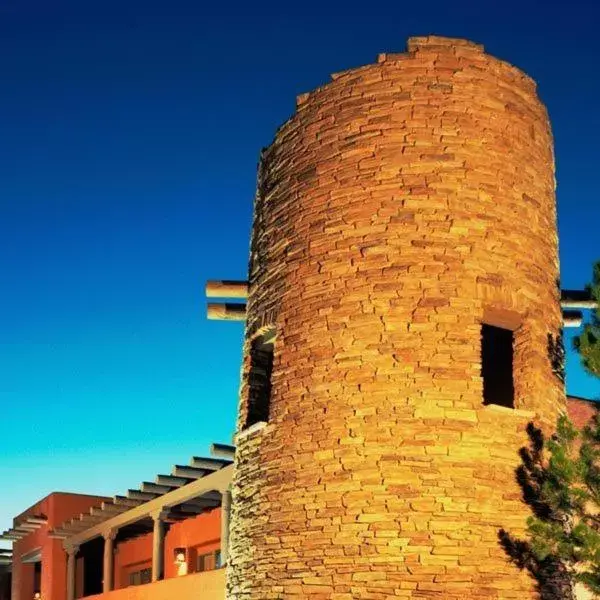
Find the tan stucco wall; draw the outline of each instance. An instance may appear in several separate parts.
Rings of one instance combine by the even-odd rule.
[[[189,599],[204,600],[223,600],[225,596],[225,569],[217,570],[177,577],[145,585],[133,586],[103,594],[88,596],[86,600],[185,600]]]

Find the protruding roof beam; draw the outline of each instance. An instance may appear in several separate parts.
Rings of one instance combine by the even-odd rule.
[[[26,536],[32,533],[33,533],[34,530],[20,527],[14,527],[13,530],[16,533],[22,536]]]
[[[192,457],[190,462],[191,466],[197,469],[203,469],[212,471],[220,469],[231,464],[231,461],[223,459],[217,458],[212,458]]]
[[[18,540],[25,536],[23,535],[25,534],[18,534],[18,533],[11,530],[7,530],[0,535],[0,539],[9,540]]]
[[[64,527],[60,530],[67,533],[72,534],[82,531],[97,523],[80,521],[79,522]]]
[[[214,457],[224,458],[233,461],[235,454],[235,446],[217,443],[213,443],[210,447],[210,454]]]
[[[241,303],[207,303],[207,318],[211,320],[238,321],[244,321],[246,318],[246,305]]]
[[[156,484],[160,486],[167,486],[171,488],[176,488],[181,487],[189,483],[194,479],[172,476],[174,475],[161,475],[156,476]]]
[[[215,502],[220,503],[221,499],[221,493],[215,490],[216,491],[208,491],[197,497],[189,500],[186,502],[192,503],[203,504],[208,501],[211,502]]]
[[[216,493],[209,493],[199,498],[190,499],[185,502],[185,505],[192,506],[201,509],[210,508],[216,505],[220,504],[220,496],[217,491]],[[179,505],[175,505],[172,507],[176,507]]]
[[[140,490],[135,490],[129,489],[126,496],[130,499],[143,500],[144,502],[152,500],[156,498],[159,494],[154,493],[144,492]]]
[[[77,527],[81,522],[79,518],[74,518],[76,519],[72,519],[67,522],[63,523],[60,529],[62,529],[66,530],[72,527]]]
[[[103,503],[100,508],[92,508],[89,513],[95,516],[99,516],[104,518],[108,518],[115,514],[119,514],[127,510],[129,507],[122,506],[118,506],[114,504],[110,503]]]
[[[159,495],[167,493],[171,491],[173,487],[164,485],[159,485],[155,483],[149,482],[142,482],[141,488],[140,488],[142,492],[147,492],[157,494]]]
[[[195,468],[190,466],[182,465],[174,465],[172,472],[173,476],[192,479],[199,479],[205,476],[210,472],[217,470],[216,468],[206,469]]]
[[[100,507],[102,511],[122,511],[124,507],[117,506],[113,501],[109,501],[107,502],[103,502]]]
[[[40,528],[47,523],[47,518],[43,516],[35,516],[27,516],[17,525],[22,526],[26,526],[32,529],[36,529]]]
[[[103,514],[101,510],[100,512],[92,514],[85,514],[80,517],[80,522],[86,524],[95,523],[99,523],[104,521],[108,519],[110,515]]]
[[[40,526],[41,525],[36,524],[32,524],[25,522],[16,525],[15,528],[23,530],[26,530],[30,532],[37,530]]]
[[[144,503],[144,500],[135,499],[131,498],[128,498],[124,496],[116,495],[113,499],[115,505],[123,506],[130,508],[138,506]]]
[[[62,530],[70,532],[81,531],[86,529],[93,525],[100,523],[108,519],[109,516],[100,514],[96,515],[86,514],[82,514],[79,518],[70,522],[66,524],[61,527]]]
[[[47,524],[48,520],[47,517],[43,516],[44,515],[41,515],[37,516],[29,516],[25,519],[28,523],[32,523],[41,524],[39,525]]]
[[[248,297],[248,281],[230,280],[209,280],[206,285],[206,296],[210,298],[240,298],[244,299]]]
[[[583,315],[581,311],[568,310],[563,312],[563,323],[564,327],[569,328],[576,328],[581,326],[583,321]]]
[[[597,308],[598,304],[591,296],[589,290],[561,290],[561,305],[563,309],[592,309]]]

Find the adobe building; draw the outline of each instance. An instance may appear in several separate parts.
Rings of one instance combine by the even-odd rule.
[[[247,298],[245,303],[209,304],[209,318],[245,320],[244,356],[237,432],[226,600],[437,598],[538,598],[534,582],[508,560],[497,539],[500,528],[522,537],[529,512],[515,479],[520,447],[527,445],[526,424],[533,422],[549,433],[566,406],[561,353],[563,318],[559,280],[553,144],[548,117],[532,79],[515,67],[484,52],[482,46],[461,39],[418,37],[409,39],[407,53],[380,55],[376,63],[332,75],[332,82],[297,98],[297,112],[279,128],[272,144],[261,152],[247,282],[211,282],[208,297]],[[581,294],[563,293],[563,308],[583,308]],[[567,324],[579,324],[581,316],[568,313]]]
[[[12,581],[12,600],[32,600],[37,592],[50,600],[64,598],[64,575],[67,563],[65,553],[60,541],[49,536],[49,531],[54,527],[102,502],[105,498],[94,496],[56,492],[47,496],[13,519],[13,529],[2,534],[1,538],[13,540]]]
[[[6,583],[0,570],[0,600],[73,600],[80,598],[99,600],[162,600],[183,599],[222,600],[224,596],[228,541],[231,472],[234,447],[213,443],[213,457],[194,457],[189,465],[175,465],[171,475],[158,475],[155,482],[143,482],[139,489],[129,489],[126,495],[109,498],[54,492],[17,517],[12,528],[1,535],[0,539],[13,541],[13,561],[0,559],[0,565],[12,567],[12,594],[6,590]]]

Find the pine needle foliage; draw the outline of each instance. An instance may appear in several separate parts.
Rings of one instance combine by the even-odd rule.
[[[589,292],[592,299],[599,303],[597,308],[593,311],[590,322],[584,325],[582,333],[578,336],[574,338],[574,346],[580,355],[584,368],[590,373],[600,377],[600,261],[594,265],[593,270],[592,283],[587,286]]]
[[[505,531],[500,534],[501,542],[513,560],[522,568],[526,568],[538,579],[541,597],[546,600],[574,599],[574,584],[581,583],[591,591],[600,594],[600,414],[599,412],[581,432],[564,415],[558,421],[555,435],[549,440],[544,440],[540,431],[532,427],[530,431],[531,447],[522,451],[523,464],[517,475],[525,500],[535,513],[527,521],[528,541],[514,540]]]

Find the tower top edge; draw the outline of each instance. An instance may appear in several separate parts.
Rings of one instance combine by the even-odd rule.
[[[485,49],[483,45],[464,38],[457,38],[433,35],[429,35],[425,36],[413,36],[407,39],[407,49],[409,52],[417,50],[418,48],[441,47],[464,47],[474,49],[483,53]]]
[[[408,37],[405,52],[384,52],[378,54],[376,62],[350,68],[330,74],[330,81],[312,90],[296,95],[296,109],[305,105],[312,95],[328,87],[331,82],[345,78],[359,76],[364,73],[380,66],[384,63],[402,63],[417,58],[422,53],[438,53],[443,54],[450,53],[468,62],[470,57],[477,62],[485,58],[501,64],[515,75],[514,83],[521,86],[528,93],[537,94],[537,84],[535,80],[519,67],[494,55],[486,53],[484,45],[464,38],[457,38],[434,35]]]

